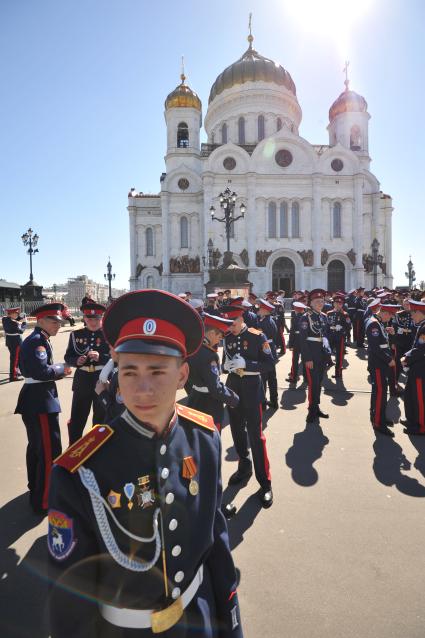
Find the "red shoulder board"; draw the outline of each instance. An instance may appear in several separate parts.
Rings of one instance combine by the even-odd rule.
[[[207,429],[211,431],[215,431],[216,429],[213,419],[210,415],[204,413],[189,407],[185,406],[181,404],[177,403],[176,406],[177,414],[182,417],[197,424],[198,425]]]
[[[91,430],[72,445],[62,454],[54,460],[54,463],[73,473],[90,457],[111,437],[114,432],[108,425],[96,425]]]
[[[262,331],[257,329],[253,327],[249,327],[251,328],[248,328],[248,332],[252,333],[253,334],[258,335],[262,334]]]

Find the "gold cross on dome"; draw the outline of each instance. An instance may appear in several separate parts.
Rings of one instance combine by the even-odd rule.
[[[186,78],[185,74],[184,61],[184,56],[182,56],[181,59],[181,79],[183,84]]]
[[[346,87],[346,90],[348,90],[349,83],[348,76],[348,67],[350,63],[348,60],[346,62],[345,60],[345,65],[343,69],[343,73],[344,72],[346,77],[344,83]]]

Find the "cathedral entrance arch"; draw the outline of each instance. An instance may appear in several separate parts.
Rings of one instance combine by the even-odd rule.
[[[345,291],[345,265],[341,260],[335,259],[328,264],[328,279],[327,288],[329,292]]]
[[[287,257],[280,257],[274,261],[272,268],[272,290],[284,290],[286,295],[289,296],[295,289],[295,265],[293,261]]]

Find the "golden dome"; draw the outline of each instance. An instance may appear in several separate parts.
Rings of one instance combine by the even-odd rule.
[[[202,111],[202,104],[200,99],[196,93],[187,85],[185,83],[186,76],[182,72],[181,77],[181,82],[167,97],[165,101],[165,109],[179,107],[194,108]]]
[[[342,92],[332,105],[329,111],[329,120],[332,121],[337,116],[342,113],[351,112],[367,112],[367,102],[362,96],[348,89],[348,85],[343,93]]]
[[[279,64],[259,54],[256,50],[252,48],[253,37],[250,33],[248,37],[249,47],[239,59],[224,70],[217,78],[211,88],[209,99],[209,104],[218,95],[223,91],[236,85],[252,81],[260,81],[269,82],[285,86],[296,97],[296,87],[289,73]]]

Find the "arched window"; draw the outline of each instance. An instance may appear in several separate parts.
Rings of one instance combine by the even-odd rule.
[[[245,119],[241,116],[238,121],[238,134],[239,144],[245,144]]]
[[[276,130],[278,131],[282,129],[282,120],[279,116],[279,118],[277,118],[276,126]]]
[[[339,202],[335,202],[333,206],[333,222],[332,220],[333,236],[335,238],[341,238],[342,234],[341,213],[341,205]]]
[[[287,238],[289,234],[288,231],[288,210],[287,203],[283,201],[280,205],[280,237],[283,238]]]
[[[265,135],[265,119],[263,115],[259,115],[258,118],[258,141],[260,141],[264,139]]]
[[[188,221],[187,217],[182,217],[180,220],[180,247],[183,248],[188,248],[189,246],[189,238],[188,225]]]
[[[227,125],[225,122],[222,126],[221,131],[221,138],[222,144],[227,144],[228,140],[228,130]]]
[[[292,237],[297,238],[301,237],[300,236],[300,227],[299,210],[299,206],[298,202],[293,202],[292,204],[291,211],[291,215]]]
[[[270,202],[268,206],[268,237],[271,238],[275,238],[277,233],[276,232],[276,203],[274,202]]]
[[[154,282],[153,277],[152,275],[148,275],[146,279],[146,288],[148,289],[152,289],[154,286]]]
[[[153,229],[149,227],[150,228],[147,228],[145,232],[146,246],[146,256],[153,256],[154,254],[154,236]]]
[[[355,125],[351,127],[350,136],[350,149],[353,150],[360,150],[361,148],[361,132],[359,126]]]
[[[185,122],[181,122],[178,126],[177,133],[177,147],[180,148],[188,148],[189,146],[189,131],[188,126]]]

